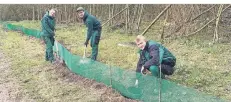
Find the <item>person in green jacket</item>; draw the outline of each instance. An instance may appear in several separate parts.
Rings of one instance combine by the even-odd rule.
[[[150,40],[149,41],[145,40],[145,37],[141,35],[138,35],[135,41],[138,47],[139,48],[140,48],[139,52],[140,56],[139,60],[137,64],[137,67],[136,72],[141,74],[139,74],[138,73],[138,78],[139,78],[142,73],[143,75],[148,69],[152,74],[152,75],[156,77],[160,77],[160,73],[159,70],[161,66],[161,77],[164,78],[164,75],[172,75],[174,71],[174,67],[176,62],[176,59],[174,55],[166,48],[160,44],[154,41]]]
[[[52,9],[48,11],[47,11],[45,15],[43,17],[41,21],[42,28],[42,32],[41,35],[46,45],[45,58],[46,61],[50,61],[52,63],[55,61],[53,53],[53,49],[55,38],[54,39],[55,33],[55,22],[56,24],[55,19],[55,11],[56,10]]]
[[[92,60],[96,60],[97,59],[98,51],[98,47],[101,35],[101,29],[102,29],[100,21],[96,19],[97,18],[92,15],[88,14],[88,12],[81,7],[77,8],[77,11],[79,18],[83,19],[84,23],[88,29],[87,32],[87,37],[84,44],[87,48],[87,46],[89,42],[90,39],[91,41],[90,46],[92,47],[92,51],[91,58]]]

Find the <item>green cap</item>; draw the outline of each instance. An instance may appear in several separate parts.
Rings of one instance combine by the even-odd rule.
[[[83,11],[84,11],[83,7],[78,7],[76,11],[76,12]]]

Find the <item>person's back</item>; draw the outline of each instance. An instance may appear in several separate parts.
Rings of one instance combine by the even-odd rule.
[[[163,49],[162,61],[166,61],[165,62],[169,60],[176,60],[175,56],[165,47],[159,43],[156,42],[152,40],[150,40],[146,43],[149,43],[150,47],[151,45],[155,45],[162,49]]]
[[[99,20],[94,16],[90,14],[85,10],[85,12],[83,20],[86,26],[87,26],[87,23],[91,22],[93,25],[93,30],[97,30],[100,26],[101,28],[101,24]]]

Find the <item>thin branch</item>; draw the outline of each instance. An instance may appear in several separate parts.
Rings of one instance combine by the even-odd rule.
[[[203,14],[207,12],[216,6],[217,5],[215,5],[211,7],[199,14],[192,19],[191,22],[198,18],[199,17]]]
[[[104,26],[106,24],[112,19],[121,13],[125,10],[128,9],[129,6],[126,7],[122,10],[113,16],[113,17],[109,19],[103,24],[101,25]]]
[[[195,34],[201,30],[203,29],[209,24],[217,18],[217,16],[211,20],[203,26],[196,31],[190,34],[184,36],[186,37],[191,36]],[[221,13],[225,11],[225,10],[231,6],[231,5],[229,5],[224,9],[223,9]]]
[[[159,13],[159,14],[152,22],[144,31],[141,35],[144,35],[148,30],[159,18],[169,7],[170,9],[171,4],[169,5],[165,8],[165,9],[160,12],[162,13]]]

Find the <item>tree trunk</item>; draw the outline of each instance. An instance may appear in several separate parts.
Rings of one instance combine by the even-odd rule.
[[[140,11],[139,18],[137,26],[138,33],[140,29],[141,19],[143,11],[143,6],[144,8],[143,4],[141,4]]]
[[[161,39],[161,42],[163,45],[164,41],[164,32],[165,26],[167,22],[168,16],[168,10],[167,10],[165,15],[166,15],[163,25],[162,31],[160,39]]]
[[[95,15],[97,18],[98,14],[98,5],[96,3],[95,8]]]
[[[65,7],[65,12],[64,10],[65,15],[65,19],[64,20],[66,24],[68,20],[67,9],[67,5],[65,3],[64,9]]]
[[[128,15],[129,11],[128,4],[126,4],[127,9],[128,8],[125,13],[126,25],[126,30],[125,28],[127,34],[128,32],[128,27],[129,25],[128,24],[129,20],[128,22],[129,18],[128,20],[129,13]]]
[[[134,10],[134,14],[132,20],[132,24],[134,24],[135,18],[137,14],[138,9],[138,5],[135,5]]]
[[[24,7],[26,7],[24,10],[26,11],[26,20],[29,20],[29,10],[28,12],[26,4]],[[23,18],[23,20],[24,20],[24,19]]]
[[[110,11],[111,9],[110,4],[109,3],[109,8],[108,15],[109,13],[108,19],[112,18],[111,17],[111,13]],[[110,22],[109,25],[110,26],[113,24]]]
[[[214,35],[213,42],[213,43],[218,42],[219,38],[218,33],[218,25],[222,11],[223,7],[223,4],[220,5],[217,15],[216,24]]]
[[[69,10],[68,15],[68,23],[72,22],[71,21],[71,11],[69,7],[69,9],[68,12]],[[70,3],[70,5],[72,9],[72,5]]]
[[[93,4],[89,4],[89,11],[91,15],[92,13],[91,5]]]
[[[92,7],[93,8],[92,13],[93,14],[95,15],[95,4],[93,4]]]
[[[33,5],[33,17],[32,18],[34,22],[35,19],[35,7]]]
[[[130,32],[130,22],[129,24],[130,20],[130,10],[129,5],[127,5],[128,9],[127,10],[127,20],[128,18],[127,22],[128,20],[127,24],[128,26],[127,31],[128,29],[127,33]]]
[[[115,5],[113,3],[112,6],[111,17],[114,16],[114,11]],[[113,17],[111,20],[111,24],[113,24]]]
[[[38,4],[37,13],[37,18],[38,16],[37,20],[40,20],[40,6]]]

